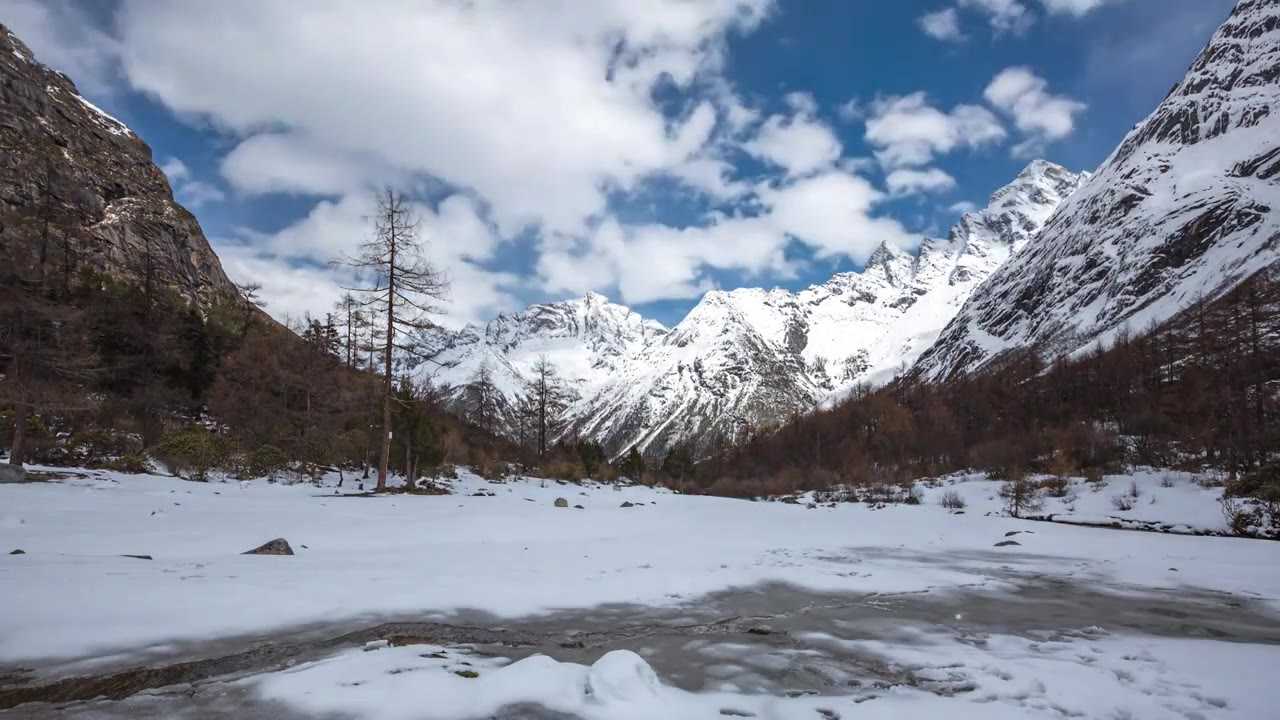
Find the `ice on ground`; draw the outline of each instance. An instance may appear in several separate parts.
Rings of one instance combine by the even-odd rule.
[[[456,495],[348,497],[332,486],[187,482],[168,477],[77,470],[82,475],[57,482],[0,486],[0,506],[12,521],[0,526],[0,662],[72,659],[139,650],[166,643],[224,638],[315,624],[394,616],[430,619],[469,609],[509,618],[612,603],[675,607],[716,591],[782,582],[822,593],[942,593],[959,588],[1003,589],[1011,575],[1070,579],[1121,592],[1196,589],[1245,594],[1259,602],[1280,605],[1280,543],[1123,532],[988,517],[976,511],[954,516],[934,503],[877,509],[851,504],[821,508],[680,495],[659,489],[529,480],[489,482],[465,472],[453,484]],[[240,555],[278,536],[287,539],[297,554],[291,557]],[[993,548],[1014,530],[1021,547]],[[585,510],[555,508],[556,497],[565,497]],[[122,555],[151,555],[150,562]]]
[[[1183,533],[1229,533],[1230,528],[1219,502],[1223,494],[1220,478],[1210,474],[1147,468],[1139,468],[1125,474],[1107,475],[1093,482],[1080,478],[1068,478],[1064,494],[1060,497],[1040,493],[1040,507],[1028,514],[1039,516],[1052,516],[1057,520],[1098,525],[1147,526]],[[961,473],[918,484],[925,504],[938,504],[946,493],[956,493],[965,501],[967,513],[1003,513],[1005,509],[1000,493],[1004,481],[992,480],[984,473]],[[1127,500],[1128,509],[1117,508],[1117,499]],[[1044,480],[1050,476],[1032,476],[1031,480]]]
[[[589,666],[560,662],[540,654],[506,665],[502,659],[467,657],[468,666],[460,666],[451,649],[432,646],[408,646],[371,653],[352,652],[245,682],[254,684],[263,698],[284,702],[295,709],[318,716],[330,714],[381,720],[445,720],[492,717],[505,707],[534,705],[581,720],[638,720],[735,717],[754,717],[775,720],[819,720],[823,718],[894,719],[952,717],[991,720],[1028,717],[1020,708],[998,704],[958,703],[925,692],[897,689],[880,692],[873,703],[864,696],[833,697],[829,696],[777,697],[726,692],[691,693],[661,683],[650,666],[638,654],[624,650],[609,652]],[[459,675],[458,667],[466,667],[475,677]]]

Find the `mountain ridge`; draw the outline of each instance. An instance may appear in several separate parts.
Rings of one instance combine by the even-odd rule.
[[[1170,319],[1197,302],[1212,300],[1250,276],[1280,261],[1280,113],[1275,112],[1280,98],[1280,0],[1241,0],[1186,73],[1157,108],[1131,131],[1099,169],[1047,222],[1038,242],[999,270],[972,296],[912,372],[934,382],[962,372],[978,372],[1009,351],[1035,347],[1048,356],[1074,353],[1109,340],[1122,332],[1137,332]]]
[[[488,363],[506,407],[513,408],[531,364],[543,353],[563,373],[574,398],[563,418],[563,435],[599,441],[615,455],[635,446],[651,453],[682,442],[704,447],[718,439],[737,440],[754,428],[771,425],[838,398],[858,384],[881,384],[912,365],[975,286],[1031,240],[1045,219],[1086,178],[1043,160],[1032,162],[1008,185],[995,191],[987,208],[966,214],[946,239],[923,237],[916,253],[882,242],[861,271],[840,273],[825,282],[794,292],[779,288],[744,288],[708,291],[681,322],[668,329],[592,292],[583,298],[533,306],[521,312],[500,316],[483,328],[471,326],[449,338],[436,378],[456,409],[465,411],[466,387],[481,363]],[[581,333],[568,321],[546,324],[545,317],[581,317],[594,302],[606,310],[618,339],[609,341]]]
[[[175,200],[167,178],[154,163],[151,148],[129,128],[84,98],[69,77],[39,62],[29,48],[6,27],[0,23],[0,230],[0,250],[15,266],[43,255],[32,244],[31,223],[49,223],[55,243],[67,248],[68,266],[88,266],[100,271],[137,277],[143,272],[141,259],[148,256],[157,279],[187,297],[207,303],[218,297],[239,297],[235,286],[227,276],[194,216]]]

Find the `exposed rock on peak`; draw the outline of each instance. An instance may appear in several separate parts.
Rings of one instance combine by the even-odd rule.
[[[0,255],[5,263],[18,266],[34,262],[31,227],[48,217],[55,233],[64,234],[75,253],[74,263],[117,274],[138,274],[143,258],[150,249],[158,279],[187,296],[204,300],[235,291],[193,216],[174,200],[166,177],[153,162],[151,149],[126,126],[82,97],[70,79],[42,64],[13,33],[0,24]]]
[[[1169,319],[1199,300],[1212,300],[1245,279],[1280,261],[1280,96],[1280,0],[1241,0],[1181,81],[1153,113],[1126,137],[1112,156],[1047,220],[1037,241],[1002,267],[970,299],[915,370],[931,380],[982,368],[1009,350],[1034,347],[1049,355],[1072,352],[1109,339],[1126,326],[1134,332]]]
[[[532,307],[518,314],[500,316],[483,329],[471,328],[455,338],[436,381],[452,386],[457,399],[481,362],[489,364],[510,407],[537,355],[547,354],[578,394],[563,418],[566,434],[600,441],[612,452],[621,453],[633,446],[654,453],[681,441],[704,446],[716,437],[736,439],[753,427],[775,424],[843,393],[857,383],[883,383],[904,369],[929,345],[975,286],[1033,237],[1044,220],[1077,186],[1081,178],[1052,163],[1032,163],[1011,185],[996,192],[989,208],[966,215],[948,239],[923,239],[918,255],[888,243],[880,245],[860,272],[846,272],[797,293],[781,289],[746,288],[711,291],[670,331],[592,292],[580,299]]]

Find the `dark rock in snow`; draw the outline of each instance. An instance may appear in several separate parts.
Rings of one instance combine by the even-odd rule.
[[[20,549],[15,549],[8,554],[13,555],[19,555],[26,554],[24,550]]]
[[[138,559],[147,560],[151,560],[154,558],[150,555],[130,554],[122,554],[121,557],[131,558]]]
[[[241,553],[247,555],[294,555],[293,550],[287,541],[282,538],[277,538],[252,550]]]
[[[22,467],[6,463],[0,463],[0,484],[7,483],[19,483],[28,481],[28,474]]]
[[[1010,531],[1005,533],[1005,537],[1011,537],[1021,533],[1023,531]]]
[[[585,509],[584,506],[580,505],[575,505],[574,508],[577,509]]]
[[[620,507],[625,508],[630,508],[635,506],[633,503],[629,502],[623,502],[620,506]]]
[[[1018,541],[1007,540],[995,544],[994,546],[996,547],[1017,546],[1021,545]]]
[[[554,502],[555,507],[562,508],[568,508],[568,503],[567,499],[560,497],[562,498],[557,498]]]

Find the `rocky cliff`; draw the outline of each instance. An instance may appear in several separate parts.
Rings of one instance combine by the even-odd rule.
[[[10,268],[32,267],[44,257],[66,271],[87,267],[111,273],[138,276],[149,254],[155,278],[188,297],[204,301],[235,291],[192,214],[175,202],[167,179],[153,161],[151,149],[132,131],[82,97],[70,79],[40,63],[18,38],[0,24],[0,261]],[[54,252],[65,256],[52,260]]]

